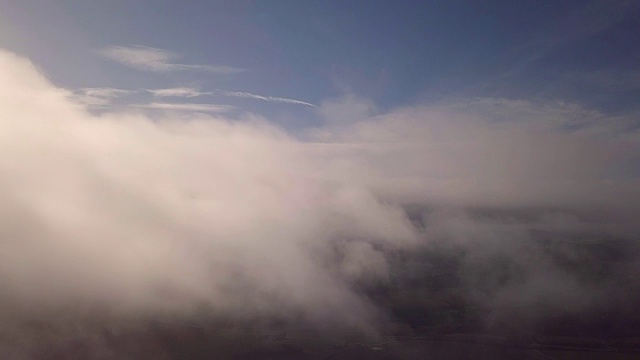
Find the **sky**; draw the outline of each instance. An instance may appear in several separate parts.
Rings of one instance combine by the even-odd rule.
[[[114,88],[130,90],[185,87],[206,91],[219,90],[293,99],[317,105],[329,99],[354,94],[370,100],[383,109],[419,103],[434,103],[455,99],[480,97],[535,101],[564,101],[612,113],[637,111],[640,83],[637,64],[640,53],[634,37],[638,27],[638,4],[633,1],[493,1],[478,3],[463,1],[387,2],[353,1],[264,2],[248,1],[157,1],[152,8],[141,2],[95,2],[80,4],[74,1],[5,1],[1,3],[2,30],[0,45],[28,57],[38,64],[57,85],[77,91],[86,88]],[[117,45],[133,51],[138,46],[153,48],[164,55],[173,54],[169,62],[187,65],[225,66],[234,71],[207,71],[195,68],[145,70],[118,62],[104,54],[104,50]],[[315,125],[318,120],[312,108],[221,97],[197,99],[201,102],[228,103],[278,118],[297,117],[296,123],[282,123],[290,127]]]
[[[611,268],[616,277],[598,282],[566,269],[540,247],[534,235],[547,231],[566,236],[637,239],[640,208],[640,52],[636,37],[640,29],[639,1],[153,1],[0,1],[0,216],[10,220],[0,223],[0,303],[9,324],[20,318],[92,313],[149,316],[193,316],[206,307],[213,315],[242,319],[274,317],[369,330],[390,316],[361,289],[391,282],[397,253],[446,248],[469,255],[462,259],[463,294],[482,304],[494,323],[510,317],[503,304],[530,309],[532,319],[573,309],[631,306],[640,296],[640,285],[628,275],[638,273],[638,251]],[[496,258],[511,259],[516,270],[511,281],[487,292],[477,286],[485,283],[477,271]],[[493,209],[490,216],[476,216],[476,209]],[[634,293],[624,294],[623,280]],[[409,216],[408,207],[424,212]]]

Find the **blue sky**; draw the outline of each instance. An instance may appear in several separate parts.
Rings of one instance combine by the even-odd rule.
[[[635,112],[640,94],[640,48],[636,40],[640,27],[640,3],[633,1],[398,1],[156,1],[152,2],[110,1],[91,2],[28,0],[16,2],[2,0],[0,4],[0,46],[26,56],[39,65],[56,85],[75,90],[86,88],[153,89],[184,87],[218,93],[200,101],[229,104],[275,118],[296,118],[295,124],[284,121],[290,126],[314,124],[318,118],[312,107],[298,104],[270,102],[254,98],[221,95],[220,91],[292,99],[316,105],[349,94],[370,100],[380,109],[479,97],[534,101],[567,101],[610,113]],[[103,49],[114,46],[144,46],[174,54],[172,61],[178,64],[225,66],[239,71],[230,73],[196,70],[142,71],[105,58]]]

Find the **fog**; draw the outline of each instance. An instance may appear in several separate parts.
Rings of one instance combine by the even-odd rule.
[[[632,274],[640,272],[637,242],[640,187],[637,170],[640,140],[620,131],[625,121],[563,103],[541,105],[503,99],[414,106],[382,112],[366,100],[351,96],[325,102],[318,109],[326,124],[294,134],[255,114],[220,113],[212,115],[125,108],[94,114],[75,100],[71,92],[54,86],[29,60],[5,51],[0,52],[0,194],[0,304],[7,329],[32,320],[67,325],[65,318],[100,319],[222,319],[250,323],[272,318],[324,329],[340,327],[367,332],[384,332],[389,324],[412,322],[400,315],[403,304],[429,311],[433,298],[472,304],[478,309],[480,328],[532,328],[549,317],[613,309],[632,310],[640,289]],[[456,291],[440,291],[420,284],[447,273]],[[454,262],[441,269],[436,266],[443,258]]]
[[[380,203],[368,189],[337,174],[332,181],[324,179],[322,162],[301,152],[300,143],[262,119],[249,116],[238,121],[202,115],[182,116],[176,113],[150,118],[138,112],[94,116],[69,100],[70,93],[52,86],[25,60],[3,52],[2,57],[2,175],[3,249],[1,262],[3,300],[19,307],[59,307],[98,306],[114,311],[168,311],[189,312],[202,306],[227,314],[304,312],[309,317],[339,316],[340,321],[355,322],[365,321],[366,301],[351,292],[345,277],[369,276],[367,268],[379,273],[377,251],[365,244],[349,246],[342,263],[327,269],[327,262],[333,261],[333,244],[341,238],[404,247],[416,240],[416,232],[397,206]],[[345,314],[335,315],[336,310],[347,308]]]

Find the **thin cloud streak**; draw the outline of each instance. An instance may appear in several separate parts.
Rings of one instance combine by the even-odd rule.
[[[127,95],[132,93],[135,91],[122,89],[107,87],[103,87],[101,88],[83,88],[82,91],[85,95],[91,96],[104,97],[117,97]]]
[[[154,89],[143,89],[150,93],[155,97],[196,97],[206,95],[210,95],[213,93],[207,92],[202,92],[197,90],[197,89],[185,87],[175,87],[177,88]]]
[[[108,46],[98,51],[98,53],[106,58],[120,63],[126,66],[147,71],[161,72],[184,71],[201,71],[218,74],[231,74],[246,71],[243,69],[230,66],[220,65],[186,64],[172,62],[182,57],[179,55],[165,50],[144,46],[136,45],[134,46]]]
[[[87,106],[96,107],[105,107],[111,103],[112,99],[132,94],[136,92],[136,91],[115,88],[107,87],[98,87],[94,88],[86,88],[80,89],[77,93],[73,95],[73,99]]]
[[[314,107],[317,107],[317,105],[302,101],[293,99],[287,98],[268,96],[259,95],[246,92],[232,92],[228,91],[218,90],[217,93],[226,96],[245,98],[256,99],[272,102],[285,103],[302,105]]]
[[[155,98],[191,98],[203,96],[214,96],[218,95],[261,100],[271,102],[317,107],[316,105],[306,102],[293,99],[269,96],[265,96],[244,92],[232,92],[220,90],[213,91],[201,91],[195,88],[187,87],[179,87],[159,89],[147,89],[129,90],[105,87],[103,88],[84,88],[78,91],[73,97],[73,99],[87,106],[94,107],[106,107],[111,105],[113,99],[124,96],[144,92],[151,94]],[[185,104],[174,103],[155,102],[148,104],[133,104],[129,106],[157,109],[175,110],[196,111],[218,112],[227,110],[231,107],[224,105],[225,110],[222,110],[219,105],[184,103]]]
[[[226,96],[260,100],[272,102],[302,105],[313,107],[317,107],[317,105],[303,101],[294,99],[279,97],[259,95],[246,92],[236,92],[220,90],[216,90],[215,92],[203,92],[193,88],[183,87],[176,87],[178,88],[155,89],[144,89],[156,97],[186,97],[209,96],[219,95]]]
[[[152,102],[154,103],[147,104],[133,105],[133,106],[142,108],[163,110],[180,111],[205,112],[226,112],[231,110],[235,107],[228,105],[205,104],[193,103],[166,103]]]

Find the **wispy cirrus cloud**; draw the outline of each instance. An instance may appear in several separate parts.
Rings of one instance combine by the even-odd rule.
[[[254,94],[246,92],[236,92],[217,90],[217,93],[226,96],[238,97],[243,98],[255,99],[272,102],[285,103],[302,105],[314,107],[317,107],[317,105],[302,101],[288,98],[270,96],[266,96]]]
[[[97,88],[83,88],[82,90],[85,94],[89,96],[104,97],[117,97],[127,95],[135,91],[129,90],[116,88],[106,87],[101,87]]]
[[[317,107],[316,105],[306,102],[294,99],[269,96],[265,96],[244,92],[231,92],[222,90],[208,91],[202,91],[196,88],[188,87],[178,87],[159,89],[140,89],[130,90],[106,87],[100,88],[84,88],[75,92],[73,99],[89,107],[104,108],[112,105],[113,99],[133,94],[148,93],[154,98],[191,98],[205,96],[214,96],[218,95],[261,100],[271,102]],[[217,112],[226,111],[234,107],[226,105],[218,105],[195,103],[180,103],[152,102],[148,104],[132,104],[128,106],[141,108],[171,110],[186,111]]]
[[[94,88],[83,88],[76,92],[73,97],[76,101],[88,106],[101,107],[109,105],[113,99],[134,93],[137,91],[106,87],[98,87]]]
[[[145,91],[149,92],[155,97],[194,97],[206,95],[211,95],[211,92],[202,92],[194,88],[182,87],[174,87],[176,88],[154,89],[145,89]]]
[[[175,53],[161,49],[138,45],[133,46],[108,46],[99,50],[98,53],[109,59],[130,67],[142,70],[160,72],[185,71],[201,71],[219,74],[231,74],[245,71],[245,69],[223,65],[197,64],[183,64],[174,62],[182,56]]]
[[[186,97],[209,96],[218,95],[243,98],[254,99],[271,102],[293,104],[314,107],[318,107],[314,104],[299,100],[289,98],[269,96],[259,95],[247,92],[236,92],[220,90],[210,91],[201,91],[195,88],[183,87],[175,87],[177,88],[155,89],[144,89],[156,97]]]
[[[209,104],[197,103],[173,103],[157,102],[153,102],[149,104],[145,104],[133,105],[133,106],[141,108],[164,110],[175,111],[203,112],[213,112],[217,113],[230,111],[235,107],[228,105]]]

